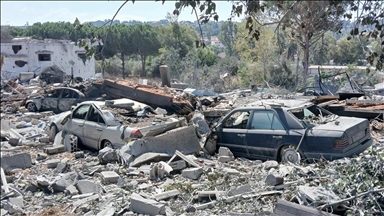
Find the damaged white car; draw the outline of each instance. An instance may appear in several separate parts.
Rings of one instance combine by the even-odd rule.
[[[87,101],[79,104],[70,111],[69,111],[50,117],[48,122],[50,140],[54,141],[56,135],[59,131],[63,131],[67,134],[72,134],[78,137],[79,141],[86,146],[98,150],[108,146],[117,147],[117,148],[121,147],[131,140],[143,137],[144,136],[154,136],[168,130],[181,126],[183,120],[172,118],[166,123],[139,128],[131,128],[126,125],[124,125],[122,121],[114,116],[109,110],[102,110],[100,106],[104,106],[106,102],[98,101]]]
[[[72,111],[64,112],[58,115],[52,116],[49,119],[49,131],[50,129],[49,137],[52,142],[55,138],[56,134],[60,131],[63,131],[68,134],[72,134],[78,137],[81,143],[88,147],[95,149],[101,149],[107,146],[114,145],[123,145],[132,138],[138,138],[142,137],[140,130],[124,126],[121,121],[114,116],[110,111],[101,109],[95,101],[89,101],[78,104],[80,105],[74,107]]]

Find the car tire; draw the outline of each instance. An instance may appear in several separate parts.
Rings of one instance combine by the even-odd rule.
[[[26,107],[29,112],[37,112],[38,111],[36,106],[33,102],[29,102]]]
[[[279,152],[279,158],[280,162],[287,162],[296,163],[300,162],[303,158],[302,154],[300,150],[296,151],[296,146],[286,145],[282,147],[281,148]],[[288,154],[290,155],[287,155]],[[287,158],[289,159],[286,159]]]
[[[113,147],[112,143],[108,140],[104,140],[102,143],[100,150],[101,149],[102,149],[106,147],[110,147],[113,148]]]
[[[52,142],[54,142],[56,136],[58,132],[57,126],[56,125],[52,125],[50,128],[49,135],[49,140]]]

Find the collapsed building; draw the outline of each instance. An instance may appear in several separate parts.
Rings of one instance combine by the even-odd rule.
[[[84,48],[76,46],[75,42],[72,42],[68,40],[59,40],[51,39],[37,40],[29,37],[23,38],[15,38],[9,41],[1,41],[1,48],[2,63],[1,74],[1,80],[7,80],[21,76],[30,76],[32,73],[32,79],[36,74],[50,78],[60,76],[62,80],[65,76],[81,77],[85,79],[93,77],[95,74],[95,61],[93,57],[94,56],[88,57]],[[91,45],[99,45],[95,43]]]

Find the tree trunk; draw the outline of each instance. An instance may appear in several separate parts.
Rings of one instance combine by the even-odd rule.
[[[304,48],[303,68],[303,80],[302,87],[306,87],[307,81],[308,72],[309,66],[309,54],[310,50],[309,43],[309,39],[308,35],[305,35],[305,43],[303,48]]]
[[[146,56],[145,55],[141,55],[142,69],[141,73],[141,77],[145,77],[146,73],[145,75],[145,68]]]
[[[102,77],[104,77],[104,73],[105,69],[104,71],[105,65],[105,60],[104,56],[102,56],[102,60],[101,69]]]
[[[122,71],[123,79],[125,79],[125,62],[124,55],[122,52],[121,56],[122,66]]]
[[[299,81],[298,79],[299,75],[298,77],[299,72],[299,68],[300,56],[300,49],[297,49],[296,60],[296,67],[295,82],[295,87],[296,91],[299,85]]]

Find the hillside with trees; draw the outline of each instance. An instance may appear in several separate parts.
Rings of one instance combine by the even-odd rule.
[[[268,2],[269,16],[264,13],[256,13],[249,16],[242,22],[221,21],[197,22],[179,21],[175,15],[169,14],[163,20],[148,22],[132,21],[106,20],[80,24],[78,20],[74,23],[66,22],[56,22],[36,23],[25,29],[8,28],[6,32],[2,33],[2,37],[28,36],[38,39],[50,38],[55,39],[65,39],[78,42],[85,38],[95,39],[100,38],[105,43],[97,49],[92,51],[98,61],[98,72],[104,72],[115,77],[125,78],[129,76],[152,77],[159,77],[159,66],[165,64],[169,66],[172,77],[188,83],[197,88],[209,88],[221,92],[236,88],[248,88],[252,85],[263,87],[267,85],[278,86],[291,90],[295,90],[310,87],[313,83],[313,78],[307,77],[309,65],[327,65],[332,64],[349,66],[351,74],[355,73],[353,67],[367,65],[366,57],[373,53],[379,56],[383,55],[383,37],[364,37],[364,35],[352,37],[350,33],[354,33],[356,24],[335,14],[326,16],[325,12],[332,11],[332,5],[309,1],[297,2],[293,7],[288,1],[280,4],[276,1]],[[212,36],[217,37],[224,46],[224,50],[209,44]],[[208,39],[201,47],[202,37]],[[370,75],[372,81],[377,83],[377,78]],[[229,74],[228,78],[223,78],[223,74]],[[277,14],[283,14],[283,18]]]

